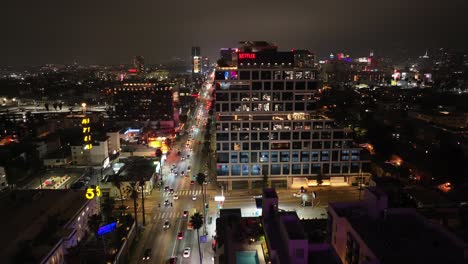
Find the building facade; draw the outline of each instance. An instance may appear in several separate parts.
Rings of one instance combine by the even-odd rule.
[[[437,222],[427,219],[412,208],[388,208],[388,197],[383,191],[375,187],[365,188],[363,201],[350,202],[330,203],[328,207],[328,239],[343,263],[357,264],[362,263],[457,263],[468,263],[468,245]]]
[[[72,164],[79,165],[102,165],[104,161],[109,155],[109,147],[108,138],[100,140],[95,140],[92,144],[92,149],[86,149],[81,145],[76,146],[71,146],[71,160]]]
[[[315,67],[298,67],[295,63],[295,52],[278,52],[269,45],[265,51],[260,47],[248,46],[248,50],[257,50],[257,52],[245,52],[243,48],[238,49],[236,66],[226,67],[218,67],[215,73],[216,103],[216,120],[217,178],[219,182],[226,183],[229,189],[260,187],[266,176],[272,187],[297,186],[306,186],[320,175],[325,179],[330,178],[330,182],[347,182],[347,177],[361,174],[363,170],[360,147],[354,146],[350,132],[337,126],[332,119],[315,113],[316,107],[316,98],[320,85]]]
[[[156,83],[149,82],[145,83],[126,83],[110,89],[111,94],[112,92],[115,108],[115,119],[121,121],[138,121],[142,122],[153,121],[174,121],[173,98],[173,85],[169,83]]]

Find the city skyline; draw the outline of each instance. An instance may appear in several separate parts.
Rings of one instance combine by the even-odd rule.
[[[437,1],[378,1],[363,1],[359,4],[336,0],[323,3],[316,1],[299,1],[296,5],[286,6],[281,2],[253,3],[248,2],[224,3],[210,1],[185,3],[181,5],[177,2],[158,4],[145,0],[133,6],[102,1],[93,4],[89,1],[83,1],[78,5],[52,0],[47,4],[30,1],[26,3],[9,2],[5,4],[7,13],[0,19],[5,38],[0,44],[0,65],[11,65],[70,64],[76,61],[81,64],[115,64],[128,63],[136,54],[144,56],[148,64],[163,63],[174,57],[189,59],[191,46],[201,46],[201,55],[216,59],[219,47],[236,47],[238,40],[269,40],[286,50],[294,48],[311,50],[322,57],[331,52],[342,52],[363,56],[373,49],[378,53],[390,56],[401,53],[413,56],[422,55],[426,48],[446,47],[461,50],[468,37],[466,23],[463,19],[463,11],[468,8],[468,2],[455,0],[444,1],[443,6]],[[163,10],[175,10],[170,13]],[[291,18],[286,14],[295,14]]]

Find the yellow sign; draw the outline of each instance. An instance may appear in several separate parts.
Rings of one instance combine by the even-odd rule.
[[[90,119],[88,118],[83,118],[81,123],[82,125],[85,124],[89,124],[90,123]]]
[[[99,197],[101,196],[101,192],[99,186],[95,186],[97,187],[95,189],[89,188],[87,190],[85,195],[87,199],[91,200],[92,199],[96,196]]]
[[[85,150],[88,150],[92,149],[93,145],[91,144],[86,144],[84,147]]]
[[[83,132],[81,133],[85,134],[86,133],[90,133],[90,127],[83,127]]]

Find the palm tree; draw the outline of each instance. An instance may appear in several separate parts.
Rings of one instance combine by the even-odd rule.
[[[145,214],[144,197],[144,193],[145,181],[143,177],[141,177],[139,181],[139,185],[141,188],[141,193],[142,209],[142,221],[143,227],[145,224]]]
[[[130,182],[130,186],[127,187],[127,191],[130,195],[128,196],[133,199],[134,207],[134,213],[135,225],[137,229],[138,227],[137,214],[137,205],[138,193],[136,187],[137,189],[137,182]]]
[[[119,191],[120,196],[122,205],[122,209],[125,210],[123,198],[122,185],[122,184],[120,180],[119,175],[114,175],[114,177],[112,183]]]
[[[115,204],[115,200],[112,198],[109,198],[105,199],[101,206],[101,210],[106,222],[109,223],[112,216],[112,213],[114,209]]]
[[[201,186],[202,191],[203,205],[203,210],[205,210],[206,202],[206,186],[204,189],[204,185],[206,178],[206,177],[203,172],[202,174],[201,172],[197,174],[196,179],[197,183]],[[206,222],[206,213],[205,212],[204,217],[205,215],[204,222]],[[206,233],[206,226],[204,226],[204,233]],[[205,188],[205,192],[204,190]]]
[[[202,255],[201,251],[200,242],[199,230],[203,225],[203,216],[199,213],[194,213],[196,214],[192,215],[190,221],[193,227],[197,232],[198,247],[199,251],[200,260],[200,264],[202,263]]]

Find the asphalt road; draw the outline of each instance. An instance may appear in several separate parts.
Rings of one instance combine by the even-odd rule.
[[[201,192],[201,187],[195,182],[191,185],[192,175],[205,171],[206,158],[201,155],[203,144],[203,130],[206,120],[207,111],[203,109],[205,104],[205,100],[200,100],[196,107],[195,117],[199,117],[198,120],[194,118],[188,123],[186,135],[176,143],[166,160],[163,170],[163,187],[155,192],[145,200],[146,218],[146,225],[142,236],[131,259],[131,263],[143,263],[142,259],[145,249],[152,248],[151,260],[147,263],[166,263],[172,257],[178,257],[178,263],[195,263],[199,261],[198,245],[196,231],[187,229],[187,225],[191,215],[195,208],[199,213],[203,208],[203,204]],[[164,191],[165,185],[173,189],[178,195],[179,199],[173,199],[174,196]],[[183,257],[183,252],[186,247],[190,248],[190,257],[186,258]],[[177,176],[170,172],[172,165],[176,165]],[[165,221],[170,222],[170,227],[164,230],[163,226]],[[178,232],[182,232],[184,238],[178,239]],[[187,177],[181,175],[182,170],[186,173]],[[184,211],[189,211],[188,215],[184,217]],[[167,199],[169,203],[168,207],[164,203]],[[193,139],[192,141],[187,134],[190,134]],[[186,171],[190,165],[191,171]],[[197,200],[192,200],[195,194]],[[211,256],[205,256],[205,258],[211,259]],[[181,156],[177,155],[180,150]],[[133,209],[129,208],[130,213]]]

